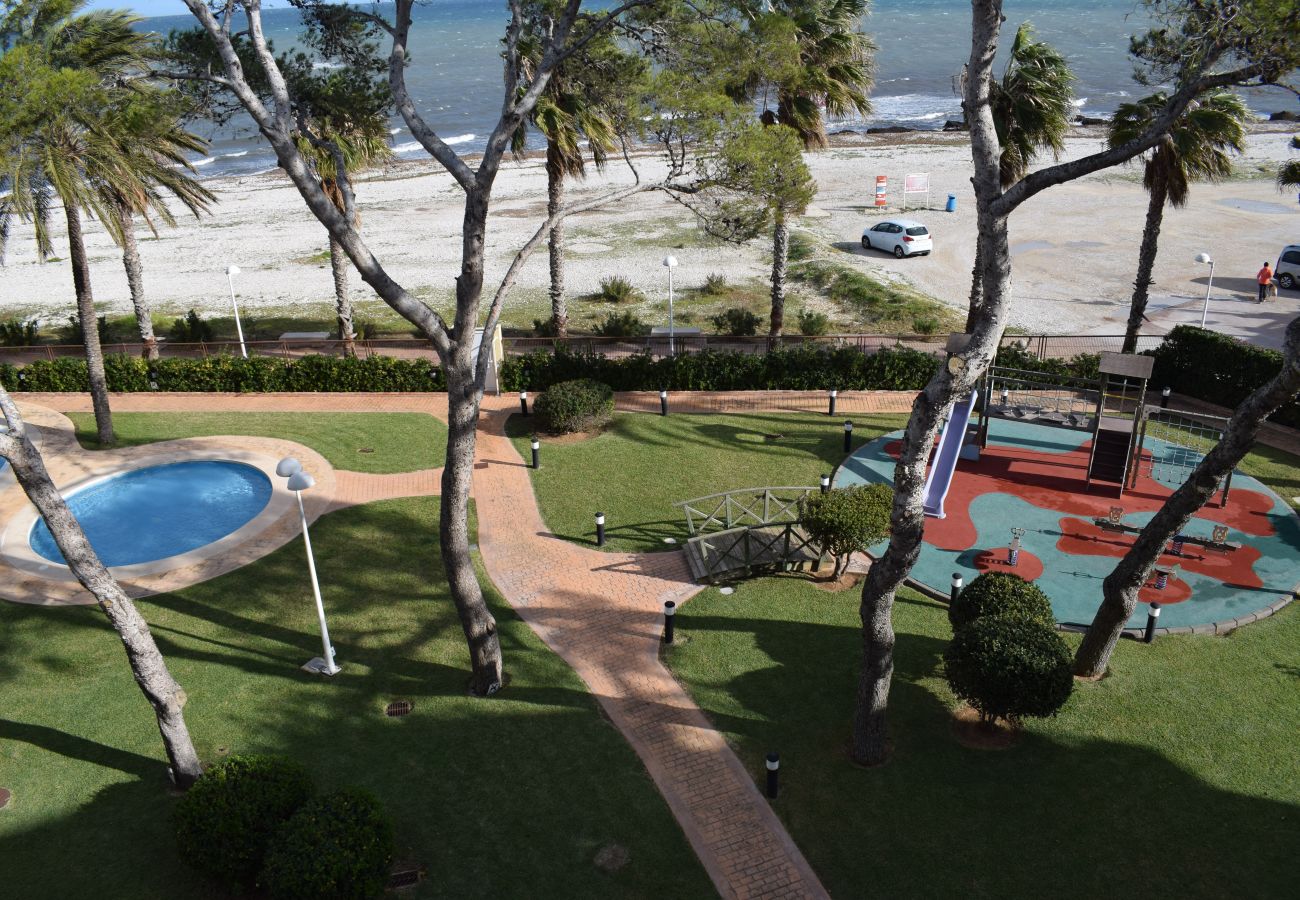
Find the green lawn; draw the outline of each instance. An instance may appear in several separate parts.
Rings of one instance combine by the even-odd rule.
[[[404,472],[441,466],[445,458],[446,426],[431,415],[408,413],[113,413],[114,426],[119,446],[133,446],[166,440],[213,435],[243,435],[278,438],[303,444],[322,454],[335,468],[377,474]],[[92,413],[70,413],[81,445],[91,450],[98,447]]]
[[[687,534],[684,515],[671,504],[683,500],[745,487],[817,485],[820,474],[830,474],[843,458],[843,419],[808,413],[767,412],[723,415],[676,415],[618,414],[609,428],[597,437],[570,444],[551,444],[542,437],[542,468],[530,474],[547,527],[563,538],[594,544],[594,513],[605,512],[607,549],[640,552],[666,549],[663,539],[670,536],[682,541]],[[855,416],[854,447],[905,424],[903,416]],[[524,460],[530,459],[529,438],[535,419],[518,415],[509,418],[507,429]]]
[[[951,736],[949,711],[955,702],[941,677],[940,655],[950,635],[943,606],[905,592],[894,609],[898,637],[890,714],[895,756],[885,768],[863,771],[847,761],[848,728],[861,649],[856,590],[828,595],[789,575],[744,583],[729,597],[710,589],[685,605],[677,616],[677,631],[690,639],[667,652],[671,667],[757,776],[767,751],[781,754],[782,792],[774,806],[834,897],[1252,897],[1295,897],[1295,849],[1300,839],[1300,777],[1295,751],[1300,674],[1300,609],[1294,607],[1226,638],[1164,637],[1151,646],[1123,641],[1113,657],[1110,677],[1098,684],[1082,685],[1057,719],[1029,724],[1020,746],[998,752],[965,749]]]
[[[712,888],[639,761],[574,674],[493,594],[510,682],[499,696],[480,701],[466,697],[467,650],[442,579],[436,531],[436,498],[387,502],[335,512],[312,526],[325,602],[342,673],[332,681],[309,676],[296,668],[321,649],[299,541],[221,579],[139,602],[174,673],[189,695],[187,719],[201,757],[210,761],[229,753],[279,752],[305,762],[323,786],[356,785],[377,793],[395,819],[399,858],[426,865],[429,875],[411,897],[707,897]],[[41,608],[0,603],[2,710],[0,714],[0,784],[15,794],[0,816],[1,895],[17,898],[216,898],[220,896],[179,863],[172,840],[160,740],[149,708],[132,679],[119,641],[96,608]],[[614,843],[631,855],[625,868],[609,874],[594,865],[596,853]],[[381,710],[395,697],[414,701],[415,711],[405,719],[385,719]]]

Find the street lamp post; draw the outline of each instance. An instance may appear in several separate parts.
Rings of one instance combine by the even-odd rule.
[[[238,266],[231,264],[226,270],[237,332],[243,358],[248,357],[237,303],[233,286],[233,277],[240,274],[241,271]]]
[[[1201,252],[1195,258],[1196,263],[1209,264],[1210,269],[1200,326],[1202,328],[1206,328],[1206,323],[1215,263],[1208,253]]]
[[[288,489],[294,492],[299,508],[309,570],[322,639],[323,656],[314,658],[304,665],[303,669],[312,673],[333,676],[342,670],[335,662],[335,654],[330,639],[321,595],[301,492],[312,487],[314,483],[312,476],[303,470],[301,463],[293,457],[286,457],[279,462],[276,469],[277,475],[288,479]]]
[[[669,342],[669,350],[670,356],[675,354],[674,337],[674,317],[673,313],[674,297],[673,269],[679,264],[674,255],[668,255],[662,260],[662,265],[668,269],[669,277],[668,308]]]

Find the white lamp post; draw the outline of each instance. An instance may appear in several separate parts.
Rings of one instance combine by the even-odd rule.
[[[673,309],[674,299],[673,270],[678,264],[676,257],[668,254],[662,261],[662,265],[668,269],[669,277],[668,309],[669,315],[668,319],[669,331],[669,349],[670,355],[674,355],[675,351],[674,342],[674,334]]]
[[[333,676],[342,670],[335,662],[335,654],[330,639],[321,595],[301,492],[312,487],[314,483],[312,476],[303,470],[301,463],[293,457],[281,459],[276,468],[277,475],[288,479],[288,489],[294,492],[299,507],[309,570],[322,638],[323,656],[314,658],[304,665],[303,669],[312,673]]]
[[[226,270],[237,331],[243,358],[248,357],[237,303],[233,286],[233,277],[240,274],[241,271],[238,266],[231,264]]]
[[[1205,329],[1208,312],[1208,307],[1214,271],[1214,261],[1209,254],[1202,252],[1195,257],[1195,261],[1202,264],[1210,264],[1210,269],[1209,278],[1207,282],[1207,286],[1200,327]]]

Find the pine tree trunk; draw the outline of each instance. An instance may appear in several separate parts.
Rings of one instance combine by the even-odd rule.
[[[1103,582],[1103,601],[1076,654],[1073,671],[1080,677],[1098,677],[1105,672],[1111,655],[1137,605],[1139,591],[1149,578],[1167,544],[1219,489],[1224,479],[1249,452],[1265,419],[1300,391],[1300,317],[1290,323],[1286,335],[1284,362],[1279,374],[1248,396],[1236,410],[1226,426],[1223,436],[1196,467],[1187,481],[1174,492],[1141,531],[1130,549]]]
[[[983,299],[981,263],[979,248],[979,243],[977,240],[976,254],[971,276],[971,287],[968,302],[968,314],[966,322],[966,333],[970,333],[973,329],[976,318]]]
[[[103,356],[98,333],[98,321],[94,305],[79,209],[75,204],[66,204],[66,213],[72,270],[78,310],[87,362],[90,390],[96,423],[97,437],[101,446],[112,445],[114,437]]]
[[[553,226],[548,241],[550,283],[549,290],[552,312],[552,324],[556,337],[567,338],[568,313],[564,281],[564,258],[565,228],[564,223],[562,219]],[[564,196],[564,171],[559,156],[560,152],[552,140],[548,139],[547,150],[548,201],[547,210],[550,217],[562,208]]]
[[[341,244],[331,236],[329,241],[330,259],[335,291],[338,329],[345,357],[356,357],[354,315],[349,293],[349,276],[348,269],[351,264]]]
[[[147,360],[157,360],[159,356],[158,346],[153,327],[151,310],[145,294],[142,267],[135,235],[133,217],[129,211],[120,206],[116,209],[123,238],[123,262],[127,277],[138,329],[142,344],[142,357]]]
[[[1158,250],[1158,240],[1167,195],[1168,181],[1158,168],[1151,187],[1144,231],[1139,254],[1138,266],[1122,350],[1125,353],[1134,353],[1148,301],[1154,263]]]
[[[770,337],[779,338],[783,332],[789,236],[788,224],[784,215],[778,214],[775,224],[773,236],[773,263],[771,281]]]
[[[174,782],[186,789],[203,773],[184,719],[185,692],[172,677],[143,617],[96,555],[77,521],[48,475],[40,455],[25,435],[14,434],[5,439],[4,446],[14,450],[5,454],[20,485],[45,522],[75,577],[93,595],[122,641],[136,682],[154,710]],[[8,405],[8,397],[0,387],[0,401]],[[12,427],[16,410],[10,410]]]

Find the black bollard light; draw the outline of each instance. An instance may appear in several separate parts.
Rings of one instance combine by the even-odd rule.
[[[1161,611],[1160,604],[1154,602],[1149,605],[1149,611],[1143,639],[1144,643],[1151,643],[1154,641],[1155,633]]]
[[[158,391],[158,385],[157,381],[158,375],[157,370],[149,369],[149,386],[151,391]]]
[[[833,389],[829,391],[829,401],[828,416],[833,417],[836,415],[837,396],[837,390]]]
[[[661,416],[668,416],[668,392],[662,389],[659,393],[660,406]]]
[[[775,799],[778,797],[779,789],[779,754],[772,752],[766,755],[766,764],[767,780],[766,785],[768,798]]]
[[[1171,387],[1167,386],[1162,389],[1161,395],[1160,408],[1163,409],[1167,409],[1171,392]]]
[[[596,543],[598,547],[603,547],[605,542],[605,514],[602,512],[597,512],[595,516],[596,528]]]
[[[831,483],[831,476],[828,474],[824,474],[820,476],[820,492],[824,494],[829,492]]]
[[[953,573],[952,576],[950,598],[950,603],[955,604],[963,588],[964,582],[962,575],[959,573]]]
[[[846,420],[844,423],[844,452],[847,454],[851,452],[853,425],[852,420]]]
[[[536,470],[540,468],[540,441],[535,435],[531,440],[532,469]]]
[[[664,644],[672,644],[674,639],[674,624],[676,609],[676,603],[673,601],[666,601],[664,605],[664,611],[665,619],[663,637]]]
[[[519,393],[519,397],[521,412],[523,416],[529,416],[528,401],[528,392],[522,389]]]

